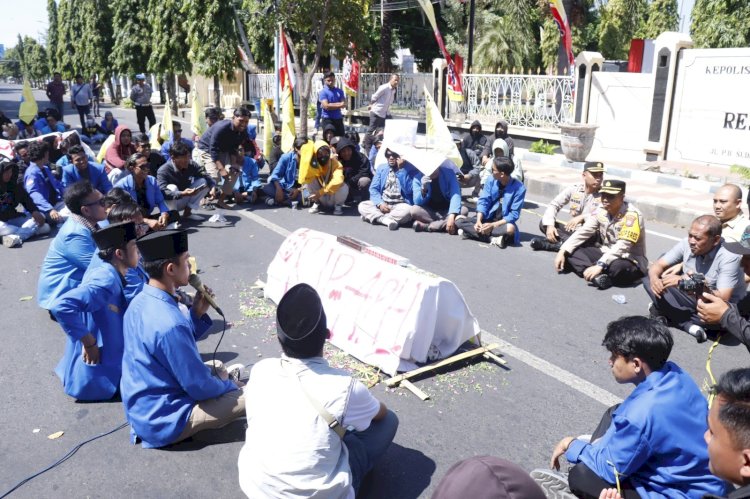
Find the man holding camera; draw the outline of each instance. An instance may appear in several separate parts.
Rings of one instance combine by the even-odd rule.
[[[722,228],[719,219],[711,215],[704,215],[695,219],[691,225],[688,237],[680,241],[651,266],[647,276],[642,282],[652,301],[648,308],[652,317],[662,316],[668,324],[676,326],[694,336],[699,343],[706,342],[707,335],[697,311],[697,298],[706,290],[725,301],[735,303],[746,295],[743,271],[740,265],[740,256],[732,253],[722,246]],[[677,263],[682,263],[682,275],[665,275],[665,271]]]

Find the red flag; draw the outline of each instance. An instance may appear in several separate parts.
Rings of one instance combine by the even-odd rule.
[[[288,85],[291,92],[296,84],[296,79],[294,70],[292,64],[290,53],[288,49],[287,41],[282,29],[279,30],[281,42],[281,60],[279,66],[279,77],[281,84],[281,88],[284,89]]]
[[[356,52],[355,44],[350,43],[349,50],[343,62],[343,84],[345,93],[354,98],[358,92],[360,72],[360,64],[355,60]]]
[[[572,38],[571,31],[563,4],[561,0],[550,0],[550,6],[551,12],[560,32],[562,38],[562,42],[568,56],[570,66],[574,63],[574,57],[572,49]]]
[[[457,66],[446,49],[441,35],[437,25],[433,7],[430,0],[417,0],[424,11],[433,29],[434,34],[442,54],[447,63],[448,74],[447,77],[448,95],[450,100],[455,101],[462,101],[463,97],[461,77],[461,71]]]

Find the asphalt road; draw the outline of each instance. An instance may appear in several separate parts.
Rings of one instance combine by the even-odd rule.
[[[540,208],[529,199],[521,220],[522,246],[502,250],[442,234],[418,234],[407,228],[393,232],[363,223],[352,208],[341,217],[265,207],[237,208],[224,212],[229,222],[225,227],[204,223],[191,225],[190,252],[197,257],[204,283],[213,288],[230,324],[217,356],[223,361],[250,363],[280,353],[273,331],[273,310],[253,284],[266,278],[266,269],[287,232],[303,227],[359,238],[409,258],[413,264],[449,279],[458,286],[483,330],[507,343],[507,369],[482,361],[417,381],[433,398],[424,403],[403,389],[387,390],[380,383],[372,392],[398,413],[401,424],[394,443],[371,477],[362,498],[427,498],[449,467],[458,460],[475,455],[491,454],[512,460],[529,470],[546,465],[553,447],[562,436],[590,433],[606,408],[605,401],[626,397],[633,387],[617,385],[609,372],[606,352],[600,345],[607,323],[623,315],[646,314],[648,299],[641,287],[598,291],[573,274],[559,275],[553,270],[553,254],[532,252],[527,241],[536,235]],[[0,494],[24,478],[55,462],[79,442],[117,427],[125,420],[120,402],[77,403],[65,395],[53,370],[63,351],[64,334],[35,303],[38,272],[50,241],[48,237],[26,242],[22,249],[0,248],[0,298],[3,304],[4,361],[0,366],[0,388],[2,395],[0,453]],[[12,497],[241,497],[235,464],[245,436],[242,420],[225,429],[164,450],[145,450],[129,443],[127,428],[88,444],[60,466],[21,487]],[[676,344],[671,358],[688,371],[700,386],[706,378],[705,363],[710,344],[697,345],[689,335],[673,330]],[[652,260],[668,249],[684,230],[649,220],[648,253]],[[747,350],[741,346],[724,344],[715,349],[711,366],[716,377],[730,368],[747,365]],[[20,87],[0,86],[0,108],[15,119]],[[210,334],[198,344],[208,360],[222,326],[217,320]],[[121,123],[134,124],[133,111],[113,110]],[[612,294],[623,294],[628,302],[622,306],[611,299]],[[46,436],[64,430],[64,436],[51,440]]]

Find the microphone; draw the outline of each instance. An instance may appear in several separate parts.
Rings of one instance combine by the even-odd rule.
[[[218,314],[224,317],[224,315],[221,309],[217,304],[213,297],[206,291],[206,289],[198,275],[193,273],[189,278],[189,284],[199,292],[200,292],[208,303],[216,310]]]

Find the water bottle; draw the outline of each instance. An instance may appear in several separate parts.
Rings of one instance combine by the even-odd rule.
[[[621,294],[615,294],[611,296],[612,300],[619,304],[626,304],[627,300],[625,296]]]

